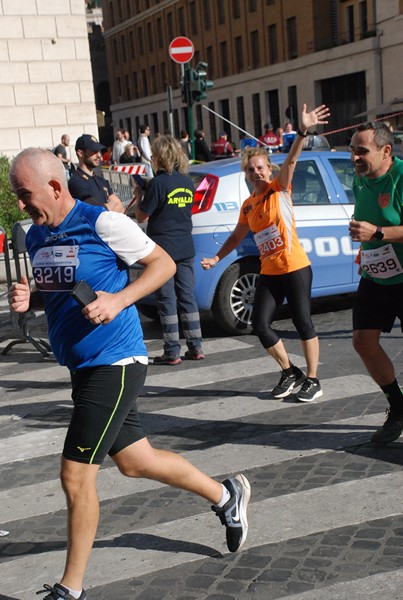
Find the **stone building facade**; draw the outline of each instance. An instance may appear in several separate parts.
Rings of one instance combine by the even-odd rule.
[[[62,134],[69,133],[72,146],[76,138],[84,132],[98,135],[86,17],[86,3],[82,0],[0,0],[0,153],[11,157],[30,145],[51,148],[59,144]]]
[[[237,0],[138,0],[131,2],[120,0],[105,0],[103,4],[104,25],[114,126],[131,129],[135,138],[139,123],[148,122],[153,134],[170,126],[167,97],[167,85],[173,88],[173,127],[175,136],[186,126],[186,106],[182,103],[180,86],[181,70],[169,57],[169,43],[177,36],[184,35],[192,40],[195,50],[192,67],[200,61],[207,62],[208,78],[214,81],[214,88],[209,91],[207,100],[194,107],[194,123],[206,131],[206,140],[211,141],[223,126],[236,143],[243,134],[203,108],[202,104],[254,135],[260,135],[264,122],[272,121],[275,126],[283,126],[291,113],[294,120],[304,100],[310,107],[325,101],[332,110],[331,130],[340,130],[329,139],[332,145],[344,145],[349,126],[353,126],[364,118],[397,113],[403,109],[403,64],[400,58],[402,52],[403,0]],[[392,118],[396,129],[403,123],[402,113]]]

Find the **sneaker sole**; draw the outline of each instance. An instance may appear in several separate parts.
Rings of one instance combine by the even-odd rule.
[[[303,402],[307,403],[311,402],[320,397],[323,396],[323,392],[322,390],[315,392],[314,396],[308,399],[308,398],[299,397],[297,394],[296,397],[299,402]]]
[[[165,365],[172,366],[177,366],[182,363],[181,359],[178,359],[178,361],[171,361],[173,362],[165,361],[156,361],[158,362],[153,361],[153,365],[155,365],[160,366],[158,365],[165,366]]]
[[[292,393],[294,389],[302,385],[306,378],[305,376],[301,378],[292,384],[288,390],[279,394],[275,394],[271,392],[273,397],[276,398],[281,398],[286,397]]]
[[[242,536],[238,547],[236,551],[240,550],[246,540],[248,533],[248,529],[247,510],[251,494],[251,489],[250,484],[247,478],[244,475],[240,474],[234,477],[242,486],[242,496],[240,504],[240,520],[242,527]]]
[[[201,360],[205,359],[205,357],[204,355],[188,356],[185,355],[184,358],[186,360]]]

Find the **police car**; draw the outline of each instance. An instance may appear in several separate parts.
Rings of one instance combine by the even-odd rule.
[[[394,155],[400,157],[398,158],[403,158],[403,131],[401,131],[397,130],[393,132],[394,138],[394,142],[393,153]]]
[[[201,258],[214,256],[236,225],[241,205],[252,191],[240,167],[240,159],[233,158],[190,166],[190,173],[196,190],[193,208],[193,234],[196,251],[195,262],[195,295],[200,311],[211,311],[220,325],[231,334],[251,333],[251,317],[255,287],[260,265],[257,247],[250,233],[239,246],[212,269],[204,271],[200,265]],[[352,184],[354,173],[349,152],[311,151],[302,153],[298,161],[293,180],[292,192],[298,236],[311,261],[313,270],[313,281],[312,296],[317,297],[356,291],[358,281],[357,266],[354,262],[359,245],[353,244],[348,234],[348,224],[353,212],[353,200]],[[152,314],[152,297],[139,304],[139,310],[148,316]],[[287,155],[274,153],[270,157],[272,162],[280,164]]]

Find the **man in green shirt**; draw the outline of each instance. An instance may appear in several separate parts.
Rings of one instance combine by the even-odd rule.
[[[396,318],[403,319],[403,161],[392,156],[393,135],[385,124],[378,122],[368,122],[359,126],[352,137],[350,147],[356,176],[354,180],[353,187],[356,202],[349,230],[352,240],[361,242],[358,260],[361,278],[353,310],[353,344],[375,382],[380,386],[390,405],[384,425],[372,435],[371,442],[381,445],[397,440],[403,431],[403,394],[397,382],[393,363],[380,344],[381,332],[391,332]]]

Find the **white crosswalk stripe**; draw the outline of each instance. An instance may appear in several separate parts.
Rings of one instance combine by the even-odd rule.
[[[215,359],[170,370],[150,368],[144,392],[140,401],[144,429],[151,436],[161,436],[163,447],[169,447],[171,438],[184,442],[181,453],[197,466],[219,480],[229,473],[249,471],[248,477],[258,476],[262,469],[285,467],[303,459],[314,461],[344,452],[346,448],[366,443],[383,419],[383,405],[363,416],[362,412],[340,413],[340,401],[369,402],[379,391],[370,377],[361,371],[342,375],[335,367],[333,375],[321,380],[324,397],[310,405],[272,399],[269,392],[278,378],[278,368],[272,360],[256,351],[258,344],[253,337],[246,340],[226,338],[206,341],[205,353]],[[30,552],[29,544],[40,543],[39,539],[26,542],[27,550],[18,551],[18,544],[24,545],[23,535],[14,541],[14,529],[27,522],[51,518],[66,507],[57,472],[43,473],[35,462],[52,460],[61,453],[67,422],[41,421],[41,417],[70,407],[69,375],[65,369],[51,362],[21,373],[17,361],[10,360],[0,377],[9,387],[17,380],[25,385],[11,387],[0,403],[0,425],[9,429],[0,439],[0,473],[23,470],[27,463],[38,470],[38,482],[4,486],[0,492],[1,526],[11,532],[4,542],[8,551],[0,557],[0,597],[27,600],[47,581],[52,584],[63,570],[65,551],[59,547]],[[357,476],[349,481],[336,480],[330,485],[317,483],[305,489],[256,498],[252,495],[249,513],[249,533],[244,553],[255,552],[267,544],[278,545],[291,540],[400,515],[403,473],[392,470],[359,477],[357,466]],[[146,577],[164,570],[184,567],[218,553],[227,554],[223,530],[206,504],[195,516],[172,515],[165,517],[164,510],[156,507],[155,524],[137,523],[135,529],[123,528],[118,534],[99,535],[91,556],[85,583],[89,600],[93,597],[90,589],[136,577]],[[382,597],[391,600],[403,583],[403,571],[387,568],[350,581],[341,581],[304,592],[281,596],[291,600],[357,600]],[[156,481],[124,479],[109,461],[98,475],[98,490],[104,514],[111,502],[131,496],[157,493],[165,487]],[[241,425],[239,437],[214,443],[214,432],[230,422]],[[316,415],[310,423],[309,406],[321,408],[335,407],[334,417]],[[42,393],[29,387],[31,381],[63,385]],[[165,393],[166,406],[154,408],[151,402]],[[292,361],[303,367],[305,361],[299,354],[291,354]],[[24,425],[30,419],[37,420],[35,429]],[[53,534],[47,525],[42,541]],[[120,536],[125,536],[131,543],[119,543]],[[237,393],[225,393],[227,385],[232,391],[238,386]],[[268,595],[267,600],[273,600],[280,596]],[[200,430],[196,443],[190,442]],[[281,414],[281,423],[275,420]]]
[[[299,537],[341,525],[350,525],[361,521],[398,514],[401,510],[400,490],[403,484],[403,473],[371,478],[363,482],[350,482],[283,497],[280,504],[277,499],[270,499],[252,504],[249,517],[251,532],[248,539],[248,546],[260,546],[269,540],[273,543],[282,541],[291,535]],[[109,583],[112,572],[115,577],[123,579],[131,577],[134,562],[138,577],[162,568],[170,567],[199,559],[199,555],[189,551],[194,540],[207,547],[212,546],[225,554],[226,550],[221,535],[209,513],[199,514],[196,523],[194,518],[178,519],[158,526],[158,535],[165,539],[187,544],[190,547],[182,552],[163,553],[156,547],[147,551],[130,548],[115,548],[112,556],[109,548],[94,548],[90,562],[88,581],[90,586]],[[27,580],[34,583],[39,587],[44,576],[43,557],[39,555],[18,560]],[[57,552],[52,567],[62,571],[63,565],[64,553]],[[152,535],[154,527],[144,529],[140,527],[134,532],[127,531],[125,535]],[[3,589],[8,589],[8,580],[7,569],[0,568],[0,572]],[[290,515],[299,513],[298,525],[290,522]],[[31,587],[31,582],[28,587],[18,590],[22,594],[29,594]],[[261,520],[261,514],[271,515],[268,519]],[[391,502],[384,503],[385,494],[390,498]],[[327,506],[327,511],[321,511],[320,506]],[[341,507],[351,507],[348,511]],[[368,495],[372,501],[368,504]]]
[[[338,422],[331,422],[329,428],[325,422],[322,427],[312,427],[273,434],[269,437],[264,434],[260,438],[250,438],[249,443],[260,448],[258,454],[254,448],[246,451],[243,444],[231,444],[200,451],[193,451],[181,453],[195,465],[204,471],[205,464],[212,465],[208,473],[215,478],[228,469],[228,456],[232,456],[231,465],[234,472],[280,462],[298,457],[303,452],[305,456],[325,451],[323,445],[328,449],[337,450],[347,444],[356,444],[366,440],[380,420],[380,414],[375,414],[368,418],[365,429],[359,426],[361,420],[356,418]],[[0,504],[2,508],[2,517],[9,521],[19,516],[32,517],[64,508],[64,498],[56,480],[41,483],[0,493]],[[163,485],[146,479],[135,483],[126,477],[122,479],[114,467],[102,469],[98,477],[100,485],[100,499],[105,500],[123,495],[161,487]],[[354,432],[354,426],[359,427],[359,432]],[[60,453],[63,441],[60,440]],[[264,445],[265,440],[270,444]]]
[[[178,408],[153,411],[143,415],[143,424],[148,435],[153,432],[153,415],[163,415],[165,423],[158,422],[158,431],[162,432],[177,426],[178,420],[187,419],[187,426],[193,426],[208,421],[225,421],[229,415],[231,419],[278,410],[284,410],[284,406],[277,400],[260,400],[253,396],[236,396],[229,398],[209,401]],[[62,445],[67,428],[48,430],[45,437],[41,431],[25,434],[13,438],[12,449],[12,456],[8,455],[6,451],[9,446],[8,440],[0,440],[0,464],[22,460],[32,457],[58,453],[62,450]],[[362,394],[377,390],[376,386],[368,376],[360,375],[335,378],[331,381],[323,381],[322,386],[325,391],[324,401],[344,397],[353,391],[356,396]],[[288,409],[295,409],[295,405],[289,404]]]

